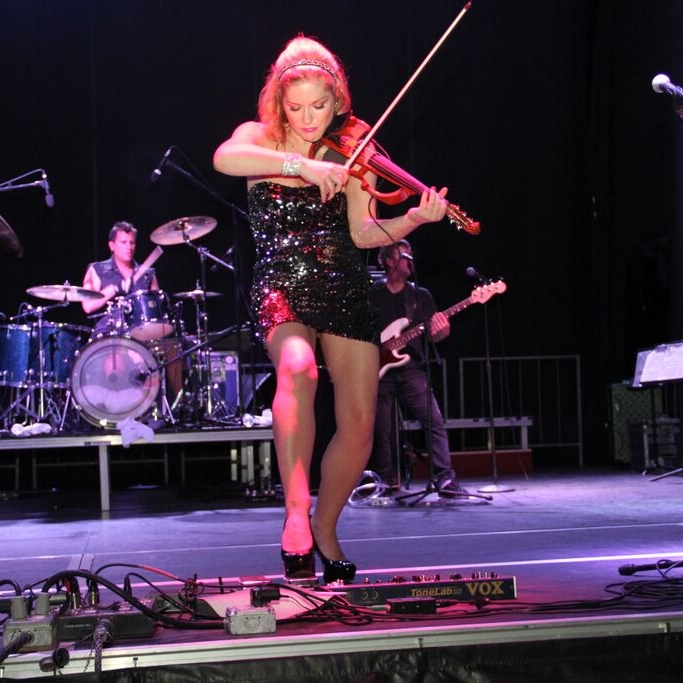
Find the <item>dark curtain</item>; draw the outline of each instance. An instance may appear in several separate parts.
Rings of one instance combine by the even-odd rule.
[[[579,354],[582,360],[587,460],[606,459],[606,386],[631,376],[636,350],[683,335],[679,255],[681,250],[678,166],[681,124],[666,96],[654,94],[649,82],[657,72],[668,72],[674,82],[683,78],[676,34],[683,10],[678,3],[593,0],[477,0],[380,131],[379,139],[395,161],[428,185],[449,185],[449,198],[483,225],[479,238],[459,233],[450,225],[426,226],[412,235],[420,282],[431,289],[441,309],[466,297],[475,283],[463,273],[468,266],[507,280],[509,290],[489,303],[493,355]],[[1,183],[35,167],[47,169],[56,203],[47,208],[40,188],[0,193],[0,213],[21,240],[26,255],[19,260],[3,252],[0,310],[12,317],[23,300],[42,304],[25,293],[30,286],[65,282],[80,284],[87,262],[107,256],[106,233],[115,219],[131,220],[140,230],[139,257],[150,252],[149,234],[160,225],[182,216],[213,215],[219,224],[200,244],[218,255],[234,245],[240,267],[237,273],[207,267],[195,249],[182,245],[167,248],[157,267],[162,287],[171,293],[193,289],[197,283],[225,294],[209,307],[211,329],[218,330],[248,315],[242,299],[250,283],[251,240],[246,222],[231,207],[245,208],[244,180],[216,175],[211,166],[212,152],[239,122],[254,116],[256,100],[267,66],[287,40],[299,31],[317,36],[344,59],[349,71],[356,115],[374,123],[461,8],[449,2],[347,2],[333,8],[306,3],[155,0],[4,0],[0,5]],[[453,335],[440,349],[449,362],[452,413],[457,414],[457,360],[483,354],[483,316],[475,305],[453,320]],[[48,312],[52,320],[88,324],[77,303]],[[156,184],[149,178],[164,152],[173,145],[173,161],[193,179],[167,166]],[[383,216],[407,208],[382,207]],[[188,327],[193,325],[192,310],[185,310]]]

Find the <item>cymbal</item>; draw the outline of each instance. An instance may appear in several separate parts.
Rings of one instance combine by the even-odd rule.
[[[27,289],[27,293],[39,298],[56,301],[81,302],[87,300],[103,298],[103,294],[95,291],[80,287],[70,285],[66,283],[62,285],[49,285],[37,286]]]
[[[183,292],[178,292],[173,294],[174,297],[182,299],[193,299],[212,298],[217,297],[224,296],[224,294],[218,292],[212,291],[206,291],[199,289],[195,289],[195,290]]]
[[[215,218],[203,216],[196,216],[194,217],[185,217],[173,220],[158,227],[151,233],[150,238],[153,243],[160,245],[174,245],[197,239],[209,233],[216,227],[217,223]]]
[[[0,215],[0,248],[15,258],[21,258],[23,255],[23,248],[17,236],[7,222]]]

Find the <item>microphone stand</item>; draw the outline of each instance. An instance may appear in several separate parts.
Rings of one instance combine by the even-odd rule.
[[[35,187],[44,187],[42,180],[17,184],[17,182],[25,179],[35,174],[43,174],[45,173],[43,169],[34,169],[12,179],[0,183],[0,192],[4,192]]]
[[[427,418],[425,427],[426,437],[427,456],[429,465],[429,480],[423,490],[400,495],[393,498],[399,504],[414,498],[417,500],[406,504],[413,507],[431,494],[440,492],[434,473],[433,440],[433,411],[434,395],[432,381],[429,333],[429,321],[425,320],[420,326],[422,330],[422,354],[425,365],[427,404]],[[414,261],[411,261],[414,284],[414,294],[418,319],[424,320],[425,318],[419,294],[419,284]],[[490,501],[490,496],[467,493],[458,493],[453,496],[452,500],[459,498],[479,498]]]
[[[187,245],[197,249],[202,263],[202,288],[205,292],[204,276],[205,258],[209,258],[219,265],[233,272],[238,301],[243,305],[249,319],[252,330],[254,325],[254,315],[249,305],[247,296],[243,287],[239,260],[241,252],[240,245],[240,231],[235,229],[235,251],[237,255],[234,265],[214,256],[206,249],[194,247],[190,241],[185,241]],[[230,209],[233,216],[233,224],[236,215],[248,223],[250,219],[248,214],[232,203],[228,201],[204,180],[196,177],[171,159],[167,157],[164,166],[170,168],[195,187],[207,194],[215,201]],[[237,399],[236,414],[240,419],[246,408],[242,403],[242,378],[241,359],[242,355],[241,342],[242,319],[241,314],[241,308],[238,304],[236,312],[237,324],[237,338],[236,349],[238,362]],[[176,146],[170,148],[180,151]]]
[[[416,505],[429,495],[433,493],[438,493],[438,487],[434,475],[432,430],[433,424],[432,401],[432,392],[431,361],[429,355],[429,342],[427,334],[427,323],[424,323],[424,330],[422,334],[422,347],[423,359],[425,366],[427,393],[427,413],[426,430],[428,437],[426,440],[428,464],[429,468],[429,479],[424,489],[420,491],[404,494],[395,497],[396,502],[400,503],[415,498],[413,502],[406,503],[410,506]],[[419,305],[418,288],[416,280],[415,287],[415,295]],[[420,310],[420,317],[422,317],[422,311]],[[397,447],[400,447],[400,443],[397,443]]]
[[[498,484],[496,443],[495,432],[493,400],[492,381],[491,362],[489,336],[488,309],[484,304],[485,352],[485,358],[487,382],[489,411],[489,441],[492,457],[492,471],[493,483],[479,488],[478,491],[484,493],[491,493],[510,492],[516,490],[511,487],[504,487]]]

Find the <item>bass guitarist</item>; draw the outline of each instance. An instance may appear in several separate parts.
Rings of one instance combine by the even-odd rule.
[[[396,464],[392,456],[393,410],[395,398],[406,416],[418,421],[431,448],[434,484],[440,498],[467,497],[468,492],[460,486],[451,465],[450,451],[444,419],[433,392],[428,385],[422,349],[421,333],[406,344],[400,355],[389,352],[388,360],[383,347],[372,459],[371,466],[389,487],[394,488],[397,481]],[[373,294],[379,311],[383,342],[399,334],[403,328],[423,323],[430,341],[438,342],[450,335],[450,322],[444,313],[438,312],[431,293],[426,288],[418,287],[408,280],[413,273],[413,254],[408,240],[401,240],[393,244],[381,248],[378,257],[380,265],[384,270],[385,277],[375,283]],[[429,402],[431,402],[431,421],[429,414]]]

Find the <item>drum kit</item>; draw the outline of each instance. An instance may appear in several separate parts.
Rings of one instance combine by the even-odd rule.
[[[0,424],[46,422],[56,431],[64,431],[81,424],[81,418],[93,426],[112,430],[126,418],[140,419],[159,426],[181,422],[199,428],[204,421],[229,425],[239,423],[238,405],[229,405],[216,381],[215,355],[209,345],[232,333],[232,329],[209,335],[206,300],[223,295],[203,289],[198,281],[194,290],[171,294],[179,303],[174,305],[164,290],[138,290],[111,300],[94,328],[47,321],[46,314],[54,308],[103,297],[99,292],[67,283],[32,287],[26,293],[41,299],[57,302],[49,306],[22,305],[19,314],[0,326],[0,400]],[[189,244],[214,229],[217,221],[209,216],[176,219],[155,229],[149,238],[157,245]],[[185,300],[195,307],[196,335],[186,334],[180,311]],[[223,263],[202,247],[200,255]]]

